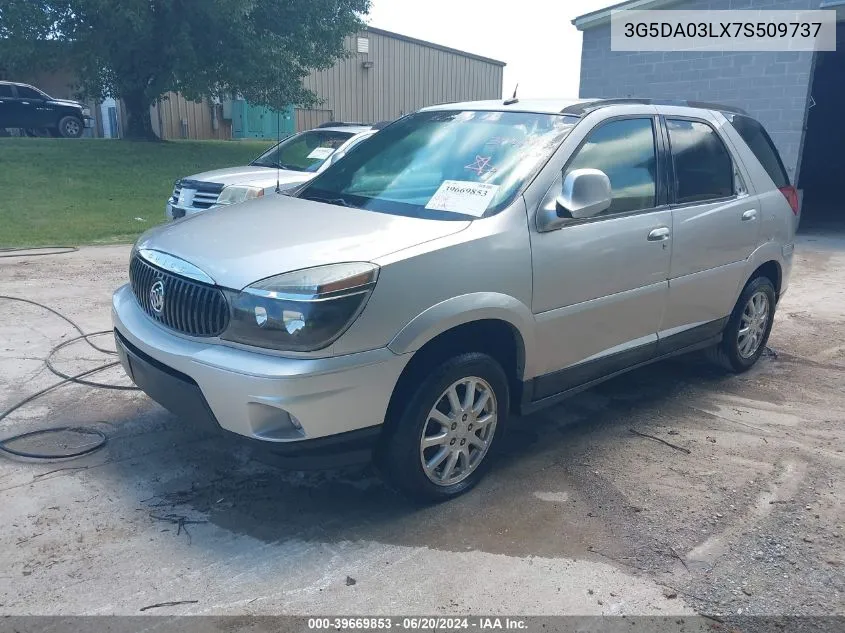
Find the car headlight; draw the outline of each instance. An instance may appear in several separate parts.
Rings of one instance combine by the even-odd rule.
[[[261,197],[264,195],[264,189],[260,187],[237,185],[232,185],[224,188],[218,198],[217,205],[227,205],[240,203],[250,199]]]
[[[91,112],[90,109],[91,108],[85,107],[83,108],[82,109],[82,115],[85,117],[89,117],[91,116]]]
[[[245,344],[288,351],[311,351],[328,346],[347,329],[362,311],[377,281],[379,269],[377,265],[364,261],[320,266],[278,275],[258,281],[239,292],[228,291],[231,308],[231,322],[221,338]]]

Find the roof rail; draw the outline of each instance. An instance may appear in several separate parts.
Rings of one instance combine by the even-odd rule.
[[[563,109],[560,113],[582,116],[600,108],[616,105],[636,104],[645,105],[670,105],[706,109],[746,115],[746,111],[734,106],[700,101],[638,98],[616,98],[614,99],[599,99],[573,104]]]
[[[347,122],[331,121],[327,121],[318,125],[317,128],[336,127],[366,126],[367,124],[362,123],[358,122]]]

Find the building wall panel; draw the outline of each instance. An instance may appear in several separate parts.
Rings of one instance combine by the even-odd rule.
[[[641,52],[610,51],[610,24],[603,24],[583,31],[580,89],[580,97],[617,98],[633,97],[694,100],[721,103],[742,108],[761,122],[770,133],[794,183],[803,140],[813,56],[812,52]],[[671,8],[688,10],[719,10],[751,8],[750,0],[739,3],[735,0],[688,0]],[[768,10],[818,9],[818,0],[766,0],[764,8]]]
[[[425,106],[446,102],[481,99],[493,99],[502,97],[502,63],[450,50],[375,29],[363,32],[347,39],[346,47],[351,54],[331,68],[312,72],[305,80],[303,85],[316,93],[320,102],[312,109],[331,112],[335,120],[369,123],[397,118]],[[369,53],[357,53],[357,40],[359,36],[369,38]],[[297,130],[314,120],[304,115],[297,117]]]
[[[220,106],[213,106],[207,99],[200,102],[191,101],[178,93],[169,92],[158,104],[153,105],[150,110],[150,114],[153,128],[158,135],[166,140],[171,140],[185,138],[196,140],[223,140],[231,138],[231,122],[222,119],[222,111]],[[182,119],[187,121],[187,136],[182,136]],[[212,107],[216,109],[217,117],[217,129],[214,128]]]

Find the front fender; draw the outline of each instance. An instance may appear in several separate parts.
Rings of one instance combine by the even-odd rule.
[[[521,338],[524,352],[523,379],[533,377],[536,372],[535,321],[531,310],[524,304],[511,296],[492,292],[479,292],[461,295],[446,300],[432,306],[413,319],[398,332],[388,345],[393,352],[400,354],[416,351],[435,337],[455,327],[480,320],[499,320],[510,324],[518,333]]]

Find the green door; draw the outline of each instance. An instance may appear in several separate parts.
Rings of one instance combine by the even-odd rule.
[[[233,138],[250,138],[273,139],[279,137],[285,137],[295,132],[294,107],[290,106],[281,111],[277,111],[261,106],[252,105],[242,100],[235,100],[233,104],[232,112]]]

